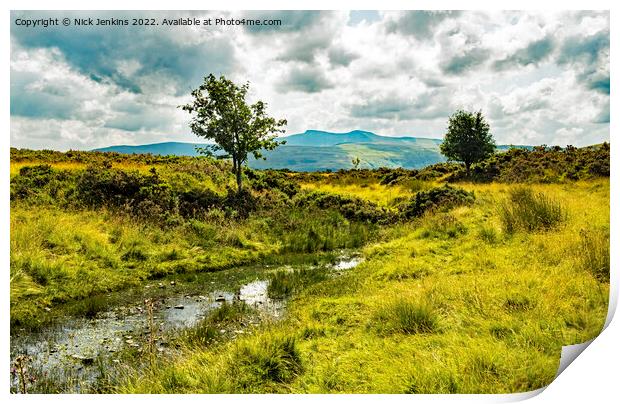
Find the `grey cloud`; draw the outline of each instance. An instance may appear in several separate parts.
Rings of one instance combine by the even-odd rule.
[[[11,69],[11,79],[10,112],[12,116],[90,120],[102,113],[100,104],[97,108],[84,108],[84,101],[96,96],[89,93],[94,87],[84,88],[79,84],[71,82],[71,78],[47,80],[40,77],[37,73],[18,71]]]
[[[347,67],[354,60],[359,58],[360,56],[357,54],[340,47],[332,47],[328,52],[329,62],[330,60],[331,65],[336,66],[342,66]]]
[[[593,122],[593,123],[604,124],[609,124],[610,122],[610,107],[608,102],[605,106],[595,118]]]
[[[412,36],[419,40],[430,40],[434,35],[436,26],[446,19],[457,17],[461,12],[455,11],[408,11],[395,20],[391,20],[386,23],[386,29],[388,33],[399,33]]]
[[[574,36],[567,39],[562,46],[558,60],[558,64],[572,64],[579,72],[577,77],[587,88],[605,94],[610,94],[609,56],[610,36],[609,30],[604,30],[592,35],[585,37]]]
[[[530,64],[536,64],[549,56],[553,50],[554,46],[553,40],[549,36],[544,38],[530,43],[524,48],[518,50],[513,54],[505,59],[499,60],[494,63],[494,68],[497,70],[501,70],[515,66],[521,65],[522,66],[526,66]]]
[[[446,93],[434,90],[420,94],[415,99],[409,99],[393,94],[375,97],[362,102],[349,105],[349,112],[352,117],[361,118],[372,118],[402,121],[416,119],[434,119],[444,117],[448,117],[452,108]]]
[[[443,72],[447,74],[454,75],[463,73],[484,63],[490,56],[489,50],[482,48],[474,48],[468,51],[467,51],[461,55],[454,56],[440,66]]]
[[[139,61],[140,65],[136,75],[159,73],[170,78],[179,92],[185,92],[188,86],[194,86],[207,74],[211,72],[218,74],[232,72],[235,62],[234,48],[230,39],[226,37],[212,37],[204,40],[184,43],[175,40],[175,30],[163,27],[135,27],[131,26],[111,27],[49,27],[45,29],[27,28],[12,26],[11,33],[13,39],[23,48],[58,48],[70,64],[86,75],[101,81],[110,81],[130,91],[140,92],[140,87],[131,77],[127,77],[118,69],[118,62],[131,59]],[[92,12],[19,12],[29,18],[39,18],[49,16],[74,18],[92,16]],[[96,15],[101,18],[129,18],[136,15],[129,12],[101,12]],[[155,12],[141,13],[140,17],[170,17],[170,15]]]
[[[284,81],[277,86],[278,90],[282,92],[289,92],[296,91],[308,93],[317,93],[330,88],[334,87],[325,74],[320,68],[304,66],[292,68],[284,79]]]
[[[278,55],[278,60],[285,61],[294,61],[308,63],[314,62],[315,56],[319,51],[327,49],[331,43],[332,37],[328,34],[324,32],[319,35],[309,35],[297,38],[291,42],[291,43],[279,57]]]
[[[566,39],[561,48],[558,63],[562,64],[583,61],[590,64],[595,63],[599,58],[601,51],[609,51],[610,39],[610,32],[606,30],[587,37],[579,36],[574,36]]]
[[[264,20],[282,20],[282,25],[256,25],[244,26],[245,30],[251,33],[260,34],[267,34],[289,32],[295,33],[321,24],[321,19],[332,13],[323,11],[300,11],[292,10],[290,11],[247,11],[241,17],[246,18]]]
[[[591,78],[588,82],[588,88],[605,94],[610,94],[610,77],[608,76],[596,77]]]
[[[374,118],[385,119],[406,120],[413,119],[411,102],[403,99],[388,97],[380,99],[369,100],[358,104],[354,104],[350,106],[350,115],[357,118]]]

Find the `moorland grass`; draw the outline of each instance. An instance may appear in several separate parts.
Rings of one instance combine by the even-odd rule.
[[[286,320],[276,324],[267,324],[241,339],[215,349],[209,348],[189,353],[160,371],[145,375],[134,375],[114,389],[119,392],[185,392],[424,393],[503,393],[529,391],[548,385],[555,376],[562,346],[586,341],[599,334],[606,317],[609,285],[577,262],[603,260],[605,254],[603,246],[582,240],[579,230],[604,228],[609,222],[609,192],[607,180],[559,185],[531,185],[534,194],[542,192],[555,200],[561,200],[566,221],[552,232],[522,229],[508,237],[505,231],[499,232],[502,221],[496,207],[515,186],[502,184],[462,184],[475,192],[478,199],[472,206],[459,207],[449,212],[467,230],[452,237],[422,237],[430,219],[424,216],[415,222],[391,227],[391,234],[364,249],[365,261],[354,270],[320,282],[298,292],[290,303]],[[295,356],[302,365],[282,378],[263,377],[268,361],[279,349],[263,348],[275,332],[281,340],[296,337]],[[170,372],[191,383],[175,390],[162,382]],[[492,236],[480,236],[480,229],[493,228]],[[236,365],[247,354],[250,364]],[[373,319],[387,325],[381,330]],[[589,258],[585,248],[599,258]],[[251,353],[260,348],[264,354]]]
[[[517,187],[510,190],[508,198],[499,205],[500,216],[504,230],[508,233],[512,233],[520,229],[527,231],[544,230],[548,230],[556,226],[566,220],[566,215],[560,203],[554,200],[543,193],[534,193],[531,189],[523,187]]]
[[[337,276],[319,276],[320,272],[275,273],[271,295],[289,296],[286,314],[280,322],[266,322],[235,338],[212,342],[215,327],[245,317],[244,309],[225,307],[194,329],[195,334],[179,342],[179,354],[147,368],[130,368],[99,391],[137,393],[228,393],[261,392],[332,393],[506,393],[533,390],[550,384],[556,373],[562,346],[587,341],[599,334],[606,318],[609,287],[609,179],[587,181],[527,185],[462,183],[458,186],[476,195],[465,204],[412,216],[409,220],[374,226],[343,217],[337,209],[326,211],[288,207],[281,197],[261,200],[270,207],[242,219],[224,210],[211,209],[207,216],[186,218],[164,226],[103,208],[78,209],[55,206],[49,196],[29,202],[13,200],[11,216],[11,325],[20,327],[39,322],[48,307],[54,316],[64,302],[95,298],[75,309],[81,315],[95,315],[105,302],[97,302],[96,295],[141,284],[144,280],[183,272],[188,279],[198,271],[211,271],[263,260],[280,261],[283,252],[294,254],[355,246],[363,249],[364,263]],[[346,196],[352,194],[379,204],[389,212],[401,201],[415,199],[415,192],[435,189],[435,184],[392,187],[378,183],[378,178],[338,172],[338,181],[317,180],[316,190]],[[208,177],[220,196],[230,179],[209,162],[187,170],[213,170],[214,175],[186,173],[175,176],[174,189],[194,188]],[[162,174],[170,186],[175,168]],[[286,191],[295,188],[279,183]],[[397,195],[385,195],[391,188]]]

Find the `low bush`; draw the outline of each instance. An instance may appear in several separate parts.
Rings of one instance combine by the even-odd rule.
[[[276,190],[281,192],[290,198],[296,195],[301,189],[298,183],[293,180],[284,172],[273,170],[260,171],[247,169],[246,174],[250,180],[252,189],[257,191],[270,190]]]
[[[473,166],[469,175],[461,168],[452,172],[446,177],[447,181],[453,182],[465,180],[480,182],[489,182],[493,181],[513,183],[533,182],[554,183],[570,180],[576,180],[591,179],[599,177],[610,177],[610,147],[608,142],[598,145],[580,148],[569,145],[564,148],[558,146],[548,147],[544,145],[530,148],[520,147],[513,147],[503,152],[499,152],[487,159]]]

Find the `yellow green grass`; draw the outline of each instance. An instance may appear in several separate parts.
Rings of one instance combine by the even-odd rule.
[[[341,185],[326,183],[311,182],[301,184],[302,189],[316,191],[332,193],[347,196],[353,196],[369,200],[382,206],[389,206],[395,200],[402,197],[411,196],[411,191],[399,186],[387,186],[376,183],[368,184],[354,184]]]
[[[516,186],[503,184],[458,184],[477,195],[474,205],[428,215],[411,223],[392,226],[381,241],[364,248],[365,260],[359,267],[305,289],[289,303],[286,320],[266,325],[247,336],[208,348],[192,348],[152,369],[137,373],[129,372],[113,390],[128,393],[238,392],[361,393],[503,393],[527,391],[548,385],[556,374],[562,345],[580,343],[598,336],[607,314],[609,284],[597,278],[595,267],[609,251],[609,180],[528,186],[560,204],[567,217],[551,230],[505,232],[498,207]],[[381,203],[388,203],[382,187],[360,189],[328,185],[331,192],[353,193]],[[596,235],[598,242],[593,244],[584,234]]]
[[[11,321],[19,325],[36,325],[47,309],[57,304],[139,284],[142,280],[177,272],[209,271],[236,266],[255,261],[259,258],[278,251],[281,246],[266,238],[266,234],[253,230],[250,225],[231,222],[218,225],[214,223],[194,222],[175,228],[164,229],[105,211],[66,211],[51,207],[40,207],[34,208],[14,207],[11,212],[10,286],[11,290]]]

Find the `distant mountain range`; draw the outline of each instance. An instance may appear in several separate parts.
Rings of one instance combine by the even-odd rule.
[[[409,137],[395,137],[381,136],[370,132],[358,130],[345,133],[337,133],[314,130],[308,130],[303,133],[282,137],[287,143],[272,151],[263,152],[266,160],[249,159],[249,167],[264,169],[289,169],[295,171],[316,171],[348,169],[353,167],[352,161],[355,157],[360,159],[359,168],[397,167],[410,168],[419,168],[432,164],[446,161],[439,151],[440,139]],[[131,146],[125,145],[106,147],[94,150],[105,152],[115,152],[129,154],[143,154],[197,156],[196,147],[204,146],[204,143],[165,142],[153,144]]]

